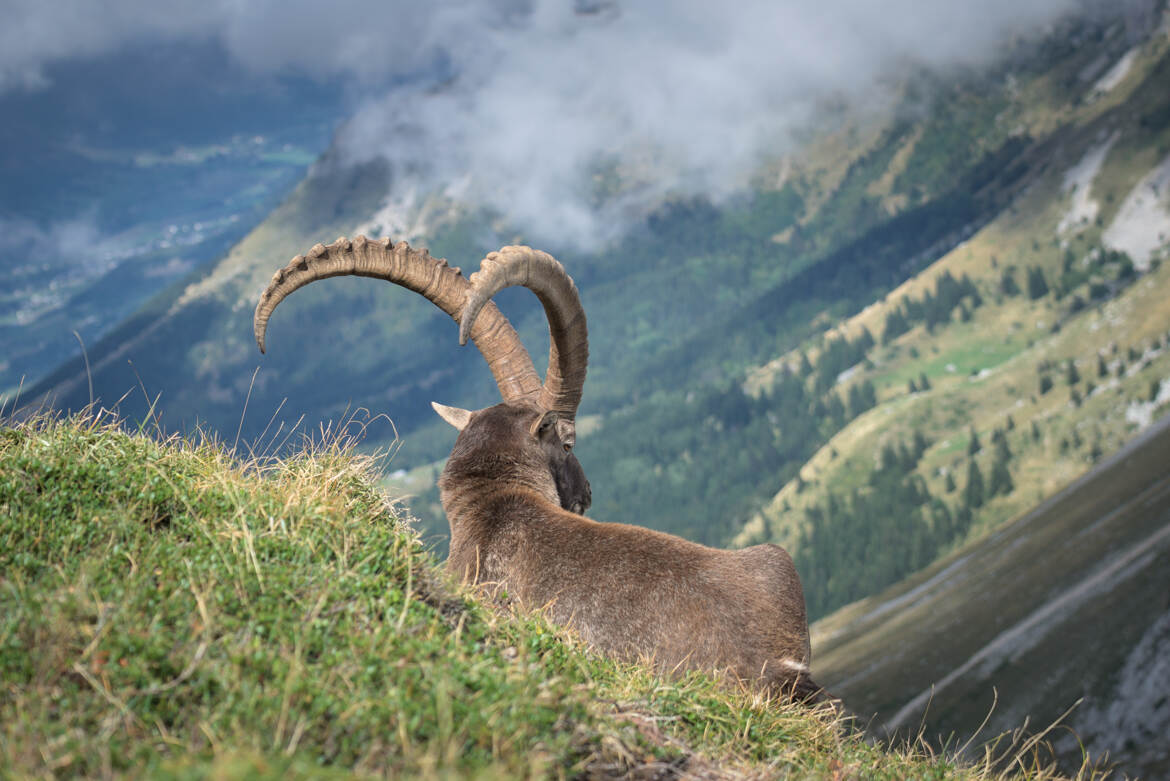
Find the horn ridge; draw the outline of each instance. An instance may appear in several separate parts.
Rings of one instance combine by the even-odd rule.
[[[385,280],[419,293],[458,322],[471,286],[468,278],[442,258],[432,258],[427,249],[414,249],[405,241],[394,243],[388,239],[371,241],[360,235],[354,241],[341,237],[329,245],[317,244],[304,255],[297,255],[283,268],[275,272],[259,299],[254,314],[254,332],[257,344],[262,353],[266,351],[265,341],[267,325],[274,310],[287,296],[306,285],[324,278],[343,275],[365,276]],[[541,389],[541,384],[530,357],[512,326],[494,304],[489,304],[469,334],[491,369],[504,400],[535,399]]]
[[[522,286],[533,291],[543,305],[549,325],[550,338],[549,367],[537,402],[545,409],[555,410],[571,420],[575,417],[582,393],[588,362],[587,322],[576,285],[560,263],[547,253],[524,246],[507,246],[487,255],[481,263],[480,270],[470,276],[470,290],[460,318],[460,342],[465,343],[476,326],[479,313],[486,308],[493,296],[505,287]]]

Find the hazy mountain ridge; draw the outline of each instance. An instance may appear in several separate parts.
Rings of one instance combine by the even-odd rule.
[[[43,69],[38,87],[0,90],[0,109],[7,119],[0,131],[0,268],[7,281],[0,298],[0,392],[10,392],[23,382],[25,392],[79,350],[78,340],[91,347],[158,294],[218,260],[285,198],[328,142],[344,102],[336,89],[295,77],[259,76],[234,63],[214,41],[137,41],[124,50],[81,61],[55,62]]]

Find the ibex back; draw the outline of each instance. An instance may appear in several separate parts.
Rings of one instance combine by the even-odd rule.
[[[505,402],[476,412],[435,404],[436,412],[460,431],[438,485],[452,533],[448,568],[458,576],[527,607],[545,609],[552,620],[575,629],[589,645],[623,660],[646,659],[665,671],[699,669],[726,673],[775,693],[815,702],[826,697],[809,676],[810,649],[805,604],[799,579],[789,555],[777,545],[762,545],[735,551],[713,549],[640,526],[595,522],[581,515],[591,504],[591,488],[575,455],[575,416],[584,382],[588,351],[585,316],[575,286],[561,265],[547,254],[524,247],[507,247],[487,257],[469,281],[448,265],[406,245],[360,238],[317,246],[278,272],[262,296],[255,315],[256,338],[263,352],[266,323],[276,305],[295,289],[318,279],[347,273],[382,278],[421,293],[459,322],[461,343],[473,338],[492,370]],[[511,284],[529,287],[541,300],[550,324],[550,368],[543,385],[513,328],[489,299]]]

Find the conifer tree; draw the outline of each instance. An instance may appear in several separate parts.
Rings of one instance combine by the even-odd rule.
[[[828,394],[827,412],[828,416],[832,421],[835,427],[839,428],[844,425],[846,418],[846,408],[839,395],[835,390]]]
[[[802,350],[800,353],[800,359],[798,372],[800,377],[806,377],[812,374],[814,370],[806,352]]]
[[[893,469],[899,462],[897,451],[891,443],[886,443],[883,447],[880,456],[880,471],[886,471]]]
[[[876,405],[876,390],[872,381],[867,379],[861,385],[861,393],[867,409],[872,408]]]
[[[920,429],[916,428],[913,433],[913,449],[915,456],[915,461],[919,461],[930,444]]]
[[[950,543],[955,535],[954,521],[951,512],[945,503],[937,499],[933,499],[930,504],[931,519],[935,540],[935,547],[940,548]]]
[[[1011,477],[1006,456],[1001,458],[1001,454],[997,453],[997,456],[992,466],[988,484],[988,495],[992,497],[1003,494],[1005,495],[1011,492],[1014,488],[1014,484]]]
[[[1027,284],[1029,299],[1036,300],[1043,297],[1050,291],[1042,269],[1037,266],[1029,267],[1027,278]]]
[[[909,473],[914,470],[917,462],[913,452],[908,448],[904,442],[900,442],[898,448],[898,458],[901,468],[905,473]]]
[[[996,428],[992,440],[996,448],[996,459],[1006,461],[1010,459],[1012,455],[1006,436],[1002,430]]]
[[[865,380],[864,382],[854,385],[850,388],[848,404],[850,417],[856,417],[867,410],[876,406],[876,389],[871,380]]]
[[[970,439],[968,449],[968,455],[974,455],[982,449],[977,433],[972,425],[969,430]]]
[[[982,474],[975,459],[973,457],[969,462],[964,501],[967,508],[974,509],[981,507],[984,502],[984,483]]]
[[[886,317],[881,340],[883,344],[888,344],[902,334],[909,330],[910,326],[907,317],[900,307],[889,312]]]
[[[956,536],[960,538],[965,535],[970,528],[973,518],[973,514],[970,507],[964,504],[958,508],[955,514],[955,518]]]
[[[1008,267],[1002,271],[1000,282],[1000,290],[1002,294],[1009,297],[1017,295],[1021,292],[1014,276],[1014,268]]]
[[[971,304],[973,308],[978,308],[983,302],[977,288],[972,281],[968,274],[964,273],[961,278],[959,284],[962,295],[971,299]]]

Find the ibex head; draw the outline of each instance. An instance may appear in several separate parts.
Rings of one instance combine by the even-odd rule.
[[[342,238],[327,246],[319,244],[275,273],[256,307],[253,328],[260,351],[264,353],[267,322],[277,305],[294,290],[317,280],[345,274],[381,278],[420,293],[459,323],[461,345],[470,338],[485,356],[505,403],[478,412],[434,404],[437,413],[460,432],[452,459],[488,459],[499,476],[499,453],[504,453],[527,470],[524,480],[554,492],[553,499],[571,512],[584,513],[591,501],[589,484],[572,450],[576,440],[575,416],[582,394],[588,358],[586,319],[576,287],[559,262],[544,252],[521,246],[508,246],[485,257],[479,271],[464,279],[460,269],[402,242],[393,245],[388,238],[372,242],[361,235],[352,241]],[[524,286],[536,293],[548,317],[550,336],[549,367],[543,384],[516,332],[491,299],[496,293],[509,286]]]
[[[573,513],[583,514],[591,504],[591,489],[582,467],[561,433],[564,423],[557,412],[543,410],[535,405],[514,402],[501,404],[474,412],[432,403],[438,414],[460,431],[440,484],[446,494],[453,485],[468,485],[478,478],[498,484],[526,485]]]

